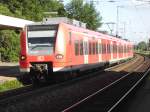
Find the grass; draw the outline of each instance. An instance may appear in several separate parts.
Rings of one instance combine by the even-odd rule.
[[[150,57],[150,51],[147,51],[135,50],[135,52],[146,56]]]
[[[13,80],[11,81],[7,81],[1,84],[0,85],[0,92],[6,91],[11,89],[20,88],[18,87],[23,87],[23,84],[17,80]]]

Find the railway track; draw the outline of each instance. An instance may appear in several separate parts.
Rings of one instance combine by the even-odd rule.
[[[1,100],[0,101],[0,108],[1,112],[10,112],[8,111],[15,112],[17,110],[20,112],[34,111],[39,112],[48,111],[59,112],[63,110],[69,106],[70,105],[85,98],[85,96],[92,94],[95,90],[98,90],[98,88],[102,88],[107,85],[122,77],[122,76],[124,73],[123,71],[122,74],[118,72],[112,72],[111,70],[116,69],[116,67],[111,67],[111,69],[106,69],[106,73],[101,71],[102,72],[98,72],[91,75],[88,75],[84,77],[80,77],[76,79],[68,81],[58,84],[50,85],[52,86],[43,87],[34,91],[24,92],[20,94],[13,95],[10,97],[6,98],[6,97]],[[137,65],[134,63],[136,62],[138,62],[138,64],[142,62],[144,58],[143,58],[139,56],[135,58],[137,60],[134,62],[134,60],[130,61],[133,65]],[[117,65],[117,70],[120,68],[120,70],[124,69],[125,71],[126,74],[128,72],[125,70],[127,66],[122,68],[122,67]],[[131,68],[136,68],[131,65],[133,67],[128,67]],[[127,64],[128,66],[128,62],[124,62]],[[94,76],[94,77],[91,76],[95,75]],[[113,75],[116,74],[118,75]]]
[[[27,85],[23,87],[10,90],[4,91],[5,92],[0,92],[0,101],[2,101],[4,99],[8,99],[12,97],[17,96],[22,94],[26,94],[27,93],[41,88],[44,87],[49,86],[46,84],[41,85],[38,87],[36,87],[31,84]],[[137,58],[137,56],[134,57],[134,58],[130,60],[115,66],[113,66],[109,68],[105,69],[108,70],[120,67],[124,65],[129,63]],[[103,70],[96,72],[95,73],[91,75],[91,74],[88,75],[87,73],[86,76],[82,77],[78,77],[77,79],[74,79],[76,80],[74,81],[83,79],[93,77],[94,74],[97,75],[97,73],[103,72]],[[59,84],[54,83],[52,87],[57,85]]]
[[[122,77],[118,79],[112,83],[97,91],[81,100],[75,103],[62,111],[63,112],[110,112],[114,111],[114,110],[120,103],[122,101],[134,90],[143,79],[147,76],[150,71],[150,67],[146,72],[140,72],[146,65],[145,66],[146,62],[149,59],[146,59],[141,65],[137,67],[132,71],[128,73]]]

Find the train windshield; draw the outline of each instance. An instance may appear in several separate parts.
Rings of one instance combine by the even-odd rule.
[[[56,34],[57,33],[58,25],[31,25],[27,27],[28,45],[28,49],[29,47],[28,53],[32,55],[48,55],[53,53],[54,46]]]

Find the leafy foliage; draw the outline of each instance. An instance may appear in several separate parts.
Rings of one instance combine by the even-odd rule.
[[[12,30],[2,30],[4,31],[0,31],[0,36],[1,34],[0,39],[0,50],[2,61],[16,61],[18,60],[19,48],[19,34]]]
[[[148,46],[146,42],[142,41],[138,43],[137,48],[137,49],[142,50],[144,51],[148,49]]]
[[[94,30],[95,30],[99,27],[100,27],[102,23],[100,23],[102,19],[102,18],[99,13],[98,13],[94,7],[94,5],[92,4],[85,3],[84,5],[83,0],[72,0],[71,2],[67,4],[66,9],[68,15],[66,15],[70,18],[73,18],[80,21],[87,23],[87,28]]]
[[[36,21],[41,21],[44,16],[44,12],[51,12],[56,11],[61,12],[58,10],[63,9],[64,9],[63,6],[64,8],[63,4],[62,4],[56,0],[1,0],[0,2],[1,4],[6,6],[8,9],[13,15],[13,16],[22,18],[31,20]],[[61,13],[59,14],[57,15],[59,15],[63,14]]]
[[[12,16],[13,16],[13,15],[7,7],[7,6],[1,3],[0,4],[0,14],[2,14],[8,16],[6,15]]]

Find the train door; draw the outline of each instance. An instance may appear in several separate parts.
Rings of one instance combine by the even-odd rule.
[[[84,59],[84,64],[88,64],[88,46],[89,48],[88,43],[88,38],[86,37],[84,37],[83,43],[83,47]]]
[[[100,63],[102,60],[102,48],[101,39],[99,39],[98,42],[98,49],[99,61]]]

